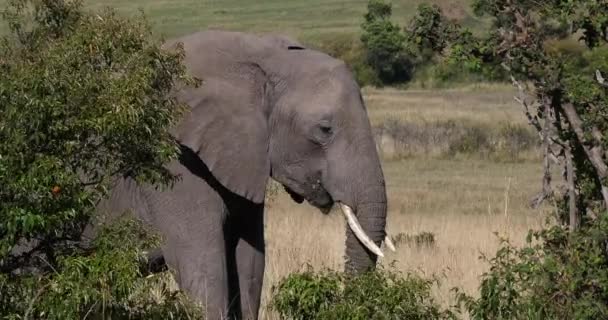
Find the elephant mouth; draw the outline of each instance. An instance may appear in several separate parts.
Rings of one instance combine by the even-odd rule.
[[[311,192],[308,196],[304,196],[294,191],[290,187],[284,186],[285,190],[296,203],[301,204],[305,200],[312,205],[320,210],[322,213],[327,214],[330,212],[334,204],[334,201],[327,191],[322,188],[314,188],[315,192]]]
[[[284,186],[285,189],[287,193],[291,196],[292,200],[299,204],[300,204],[304,201],[304,197],[298,194],[288,187],[286,186]]]

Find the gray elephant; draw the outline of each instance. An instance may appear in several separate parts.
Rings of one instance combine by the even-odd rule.
[[[118,181],[108,200],[100,204],[100,210],[120,211],[128,209],[159,230],[165,240],[162,253],[168,265],[174,269],[179,286],[205,305],[208,319],[231,317],[256,319],[260,302],[265,259],[264,226],[264,203],[266,182],[271,177],[281,183],[298,204],[305,200],[325,213],[337,202],[348,221],[346,245],[346,270],[360,272],[374,267],[385,235],[387,204],[385,182],[366,109],[358,86],[344,63],[320,52],[308,49],[289,39],[277,36],[258,36],[235,32],[205,31],[168,41],[166,49],[182,42],[186,53],[185,63],[191,74],[205,81],[199,88],[188,87],[178,92],[178,98],[189,105],[190,110],[173,132],[181,147],[181,157],[167,167],[181,178],[169,190],[158,190],[126,178]]]

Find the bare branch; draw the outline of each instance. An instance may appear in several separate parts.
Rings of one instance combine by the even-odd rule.
[[[565,149],[566,155],[566,173],[568,193],[569,220],[569,227],[571,231],[577,230],[580,224],[580,220],[578,214],[578,209],[576,205],[575,177],[574,169],[572,161],[572,153],[570,147]]]
[[[549,198],[554,194],[551,186],[552,175],[551,174],[551,160],[557,163],[559,162],[551,147],[553,144],[557,144],[563,148],[563,146],[557,137],[551,137],[551,127],[554,120],[551,116],[551,106],[549,102],[545,101],[543,104],[544,121],[541,126],[538,116],[532,115],[528,101],[528,96],[525,89],[521,83],[511,76],[511,80],[514,86],[518,88],[518,95],[514,99],[521,104],[524,110],[524,113],[530,123],[537,131],[542,142],[543,156],[543,168],[544,170],[542,186],[542,191],[532,199],[530,206],[535,209],[539,207],[543,201]]]
[[[511,80],[513,85],[518,88],[518,96],[514,98],[517,102],[521,104],[524,109],[525,116],[526,116],[529,122],[538,132],[542,132],[543,129],[539,121],[538,117],[532,115],[529,105],[527,101],[528,97],[523,86],[511,75]]]
[[[608,89],[608,83],[604,78],[599,70],[596,70],[595,75],[596,75],[596,79],[599,84],[604,87],[607,87]]]
[[[552,177],[551,172],[551,156],[555,157],[554,162],[558,159],[552,154],[551,145],[550,132],[550,128],[552,120],[549,114],[550,108],[550,104],[545,102],[544,107],[545,117],[541,134],[543,150],[543,175],[542,190],[540,194],[535,198],[531,204],[531,207],[535,209],[539,207],[545,199],[550,198],[553,194],[553,190],[551,186]]]
[[[588,159],[592,164],[600,181],[602,194],[606,208],[608,208],[608,188],[603,184],[608,175],[608,167],[604,161],[603,156],[605,153],[601,145],[596,143],[594,146],[590,147],[586,144],[584,133],[582,126],[582,121],[575,108],[571,103],[562,104],[562,109],[572,129],[575,133],[579,142],[583,148]],[[598,130],[594,128],[593,130]]]
[[[586,213],[589,218],[593,220],[597,220],[598,218],[597,212],[596,214],[595,211],[590,208],[587,208],[586,211],[587,211]]]

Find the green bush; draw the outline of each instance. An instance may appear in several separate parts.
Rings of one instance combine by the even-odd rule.
[[[564,226],[556,226],[543,230],[529,233],[525,248],[516,248],[503,239],[503,245],[493,258],[489,259],[490,271],[483,275],[478,298],[458,292],[458,300],[473,319],[496,320],[505,319],[590,319],[608,319],[608,215],[604,214],[595,221],[590,222],[588,226],[571,233]]]
[[[390,21],[392,10],[391,5],[381,0],[370,0],[368,3],[368,11],[365,15],[365,20],[362,25],[362,31],[361,40],[365,47],[367,63],[376,73],[383,84],[388,84],[402,82],[411,79],[413,68],[413,62],[406,50],[406,38],[398,25]]]
[[[351,276],[343,273],[331,272],[314,273],[310,271],[290,275],[274,288],[273,308],[287,319],[305,320],[310,319],[361,319],[455,319],[454,314],[447,310],[443,310],[431,296],[431,286],[435,281],[422,278],[413,274],[402,275],[398,273],[382,270],[377,270],[357,276]]]
[[[434,247],[436,244],[436,238],[434,233],[432,232],[423,231],[423,232],[415,234],[399,233],[392,237],[392,239],[396,247],[398,247],[403,244],[411,245],[413,244],[417,247],[421,248],[422,247]]]
[[[183,51],[167,52],[160,49],[161,42],[151,35],[149,26],[144,19],[124,19],[111,10],[93,14],[83,11],[81,1],[55,0],[11,0],[2,14],[12,32],[0,41],[0,198],[0,319],[37,319],[128,318],[180,318],[187,313],[186,302],[179,294],[163,293],[163,302],[153,301],[145,294],[155,277],[145,278],[139,269],[141,252],[150,244],[137,225],[125,222],[101,233],[91,244],[82,242],[81,236],[86,225],[92,220],[96,204],[102,199],[116,176],[128,176],[162,186],[174,180],[163,164],[177,157],[178,147],[168,130],[180,119],[183,107],[172,94],[176,84],[193,83],[182,64]]]
[[[33,318],[38,319],[81,319],[87,315],[92,318],[99,317],[110,319],[200,319],[203,311],[179,291],[162,289],[162,274],[146,276],[141,270],[143,256],[141,250],[159,245],[159,239],[151,234],[141,223],[130,219],[121,219],[103,229],[94,241],[91,251],[74,253],[57,257],[54,275],[29,274],[17,276],[9,274],[0,274],[0,317],[7,319]]]

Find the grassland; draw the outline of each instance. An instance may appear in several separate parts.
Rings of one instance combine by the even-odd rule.
[[[258,0],[254,1],[238,0],[126,0],[84,0],[87,6],[94,9],[101,9],[108,6],[116,8],[122,13],[135,14],[141,9],[153,24],[155,31],[171,37],[202,29],[217,28],[232,30],[244,30],[252,32],[278,32],[303,39],[313,39],[321,34],[336,33],[354,34],[359,32],[362,17],[366,10],[367,0],[309,0],[305,1],[291,0]],[[463,20],[463,24],[476,28],[480,26],[481,20],[473,16],[468,7],[470,0],[435,0],[428,1],[440,4],[449,16]],[[426,1],[420,0],[393,0],[394,21],[404,25],[413,14],[417,5]],[[0,0],[0,7],[4,7],[8,0]]]
[[[384,161],[383,166],[387,182],[389,201],[388,229],[392,235],[431,232],[437,237],[433,246],[401,245],[395,254],[389,253],[382,263],[386,265],[393,263],[401,271],[418,270],[427,274],[445,274],[443,284],[435,289],[436,296],[445,304],[451,301],[450,288],[458,285],[471,293],[479,283],[479,276],[488,266],[478,259],[481,253],[492,254],[499,247],[495,232],[511,237],[515,243],[520,243],[528,229],[538,227],[551,208],[531,209],[525,204],[540,188],[540,163],[532,158],[515,162],[503,162],[474,157],[447,158],[420,155]],[[111,5],[123,13],[134,14],[141,7],[153,24],[156,31],[170,37],[208,28],[281,33],[307,40],[334,34],[357,34],[367,1],[312,0],[308,1],[286,0],[179,0],[106,0],[102,1],[84,0],[88,7],[96,9]],[[365,89],[364,94],[372,123],[377,127],[389,120],[405,123],[420,123],[452,120],[456,122],[492,126],[502,123],[525,125],[525,120],[518,105],[513,102],[511,88],[498,86],[478,86],[449,90],[425,90]],[[336,212],[326,216],[307,205],[298,205],[280,191],[267,210],[267,262],[264,303],[269,301],[272,285],[288,273],[301,270],[308,264],[316,268],[342,268],[343,262],[345,224]],[[480,28],[485,22],[472,16],[468,7],[470,0],[435,0],[448,15],[462,20],[465,25]],[[395,20],[403,26],[421,0],[393,0]],[[275,319],[276,315],[265,308],[262,312],[263,319]],[[8,0],[0,0],[1,7]]]
[[[367,0],[309,0],[305,1],[289,0],[260,0],[256,1],[238,0],[183,0],[179,1],[169,0],[133,0],[129,1],[115,0],[94,1],[85,0],[91,7],[98,8],[108,5],[132,14],[141,8],[155,25],[157,30],[169,36],[183,34],[197,29],[216,28],[235,30],[246,30],[256,32],[279,32],[306,38],[325,33],[357,33],[366,9]],[[474,26],[479,21],[471,15],[467,5],[471,0],[435,1],[443,6],[452,16],[464,19],[464,23]],[[395,20],[403,26],[412,15],[416,6],[424,0],[394,0],[393,4]]]
[[[462,122],[474,122],[482,124],[495,124],[499,122],[506,122],[514,124],[527,124],[526,120],[522,113],[521,107],[514,103],[514,93],[512,87],[503,85],[476,84],[470,86],[452,89],[434,90],[411,89],[403,90],[389,88],[385,89],[363,88],[364,93],[372,124],[377,127],[388,120],[396,120],[400,122],[412,122],[416,123],[431,122],[438,122],[450,120]]]
[[[479,257],[482,253],[492,255],[500,245],[496,233],[511,238],[515,244],[521,244],[528,230],[539,227],[552,210],[549,206],[534,210],[527,206],[528,201],[540,189],[540,163],[536,160],[524,160],[513,162],[486,160],[474,157],[439,158],[421,155],[397,160],[384,160],[383,167],[385,173],[389,203],[388,230],[393,235],[401,234],[414,235],[429,231],[435,235],[435,244],[428,246],[405,244],[399,246],[396,253],[389,253],[383,261],[384,266],[392,263],[400,272],[415,271],[443,276],[442,285],[435,288],[435,295],[444,305],[453,302],[450,288],[457,286],[473,293],[479,283],[479,277],[488,267]],[[332,212],[327,217],[308,205],[296,205],[286,194],[281,193],[270,203],[267,218],[267,268],[264,295],[265,303],[270,298],[272,285],[285,275],[303,269],[308,264],[318,269],[327,268],[342,269],[343,261],[345,225],[340,214]],[[513,92],[507,87],[485,87],[453,90],[423,91],[365,90],[365,97],[373,123],[379,123],[386,117],[396,118],[404,122],[416,122],[437,119],[458,119],[462,121],[495,123],[501,121],[524,122],[519,106],[512,100]],[[263,309],[264,319],[279,319],[270,311]]]

